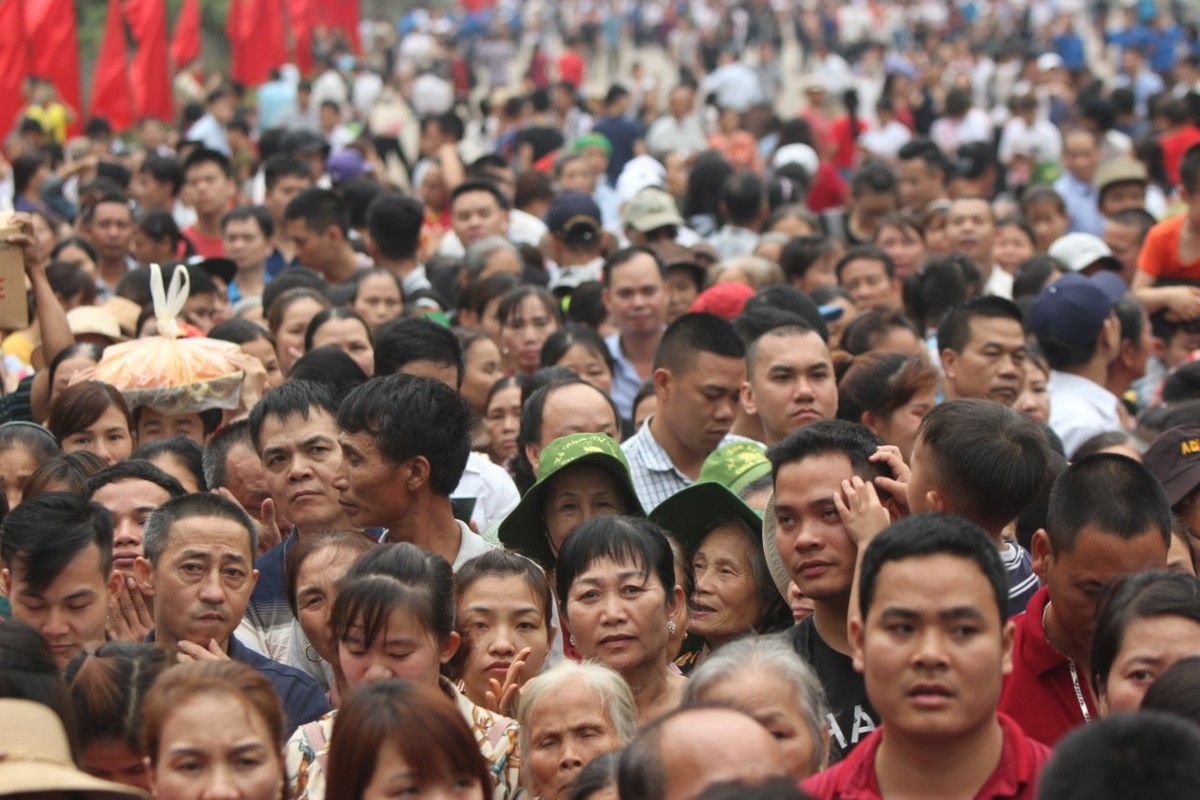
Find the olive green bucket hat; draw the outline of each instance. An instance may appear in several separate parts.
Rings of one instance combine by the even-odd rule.
[[[696,483],[701,483],[711,481],[722,485],[736,494],[748,485],[761,478],[771,474],[771,468],[764,446],[757,442],[745,440],[732,442],[712,451],[703,463]]]
[[[537,481],[526,493],[519,503],[500,525],[497,536],[505,548],[530,558],[545,569],[552,569],[555,561],[546,530],[544,511],[549,482],[563,470],[573,466],[588,465],[602,468],[611,474],[626,496],[626,515],[641,517],[645,516],[634,489],[626,457],[617,442],[605,433],[579,433],[558,438],[545,447],[540,454]]]
[[[696,483],[674,494],[653,509],[647,517],[673,535],[689,554],[694,554],[717,521],[732,518],[740,519],[753,533],[761,530],[762,518],[736,495],[722,484],[710,481]]]

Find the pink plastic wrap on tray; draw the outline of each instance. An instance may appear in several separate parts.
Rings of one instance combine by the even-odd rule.
[[[238,406],[243,373],[230,364],[226,356],[239,351],[237,344],[204,338],[178,339],[167,337],[147,337],[107,347],[96,369],[96,379],[111,384],[120,391],[131,407],[149,406],[163,413],[187,413],[213,409],[232,409]]]

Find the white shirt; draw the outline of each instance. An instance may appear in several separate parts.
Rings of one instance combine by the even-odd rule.
[[[1013,276],[998,265],[994,265],[990,276],[982,288],[983,294],[1000,297],[1011,300],[1013,295],[1014,280]]]
[[[1096,434],[1122,430],[1118,407],[1119,399],[1104,387],[1078,375],[1052,370],[1048,387],[1050,398],[1050,426],[1062,441],[1066,455],[1070,459],[1079,446]]]
[[[897,120],[892,120],[885,126],[868,130],[860,135],[859,142],[861,147],[875,157],[891,160],[896,158],[899,150],[912,139],[912,131]]]
[[[520,502],[520,495],[513,480],[506,470],[492,462],[486,455],[473,450],[469,456],[459,484],[451,494],[451,498],[475,498],[476,502],[471,517],[478,531],[485,531],[495,522],[504,518]]]

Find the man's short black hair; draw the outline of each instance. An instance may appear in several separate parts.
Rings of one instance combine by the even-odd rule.
[[[474,192],[485,192],[492,195],[501,209],[507,211],[510,207],[509,200],[493,181],[481,178],[462,182],[452,190],[450,198],[450,205],[453,206],[457,199],[466,194]]]
[[[1006,622],[1009,616],[1007,579],[1005,569],[996,546],[989,535],[977,525],[959,516],[944,514],[927,513],[910,516],[894,523],[876,537],[867,548],[862,561],[859,588],[860,612],[865,622],[875,595],[879,573],[886,564],[906,559],[937,555],[950,555],[974,562],[991,585],[1001,623]]]
[[[829,455],[842,455],[849,459],[853,473],[867,482],[877,477],[892,477],[889,468],[881,462],[870,462],[870,458],[885,442],[861,424],[842,420],[822,420],[803,427],[768,449],[767,456],[771,464],[773,478],[777,480],[778,472],[782,467],[808,458]]]
[[[787,279],[793,282],[802,280],[810,268],[823,258],[834,255],[837,251],[832,239],[826,236],[795,236],[785,245],[780,255],[780,265]]]
[[[862,244],[850,247],[835,265],[835,271],[838,281],[842,282],[844,268],[853,261],[862,260],[874,261],[882,264],[889,280],[895,278],[895,266],[893,261],[887,253],[877,246],[870,244]]]
[[[269,212],[263,206],[240,206],[227,212],[222,218],[220,224],[222,233],[230,222],[238,222],[248,220],[256,222],[263,236],[269,239],[274,235],[274,222]]]
[[[677,375],[684,373],[693,368],[697,356],[701,353],[708,353],[727,358],[745,358],[745,346],[730,322],[714,314],[698,312],[684,314],[669,325],[664,333],[654,360],[653,369],[666,369]]]
[[[1116,303],[1115,310],[1120,330],[1120,341],[1129,342],[1136,348],[1140,346],[1146,323],[1146,319],[1141,302],[1131,293],[1127,293]]]
[[[951,176],[951,170],[945,156],[936,143],[925,137],[916,137],[901,147],[897,154],[898,161],[922,160],[927,168],[939,172],[943,187]]]
[[[396,260],[415,259],[420,241],[420,233],[424,220],[424,205],[418,198],[398,191],[386,191],[374,198],[366,210],[366,226],[374,244],[385,258]]]
[[[1143,244],[1145,238],[1150,228],[1156,224],[1156,218],[1143,208],[1131,208],[1120,211],[1111,217],[1109,221],[1134,228],[1137,232],[1136,240],[1139,247]]]
[[[1010,300],[990,295],[973,299],[950,310],[943,319],[937,330],[937,345],[940,353],[948,349],[960,354],[964,351],[972,336],[971,321],[976,318],[995,319],[1011,319],[1023,326],[1023,319],[1020,309]]]
[[[853,199],[857,199],[868,193],[875,194],[889,194],[898,199],[899,184],[895,173],[889,166],[878,161],[867,161],[858,168],[851,177],[850,184],[850,194]]]
[[[748,227],[756,224],[762,211],[765,193],[763,181],[752,172],[744,171],[735,173],[726,178],[722,187],[721,200],[730,222],[741,227]]]
[[[1132,798],[1192,798],[1200,796],[1200,730],[1194,723],[1166,712],[1143,710],[1136,713],[1115,715],[1077,728],[1056,746],[1054,754],[1039,777],[1038,797],[1056,800],[1128,800]]]
[[[227,178],[233,178],[234,174],[232,164],[229,157],[218,151],[201,147],[191,152],[184,161],[182,169],[185,178],[190,169],[198,165],[209,163],[217,165]]]
[[[418,456],[424,457],[430,464],[429,484],[436,496],[449,497],[461,479],[471,449],[470,412],[464,400],[452,389],[436,379],[402,374],[375,378],[358,387],[345,398],[338,414],[338,423],[342,430],[351,434],[365,432],[372,436],[385,460],[394,465]]]
[[[662,262],[654,252],[648,248],[641,246],[632,246],[621,249],[607,257],[602,267],[602,283],[605,288],[611,286],[612,272],[616,269],[630,262],[638,255],[648,255],[658,267],[660,273],[665,279],[666,271]]]
[[[330,389],[323,385],[306,381],[290,380],[264,394],[262,398],[252,409],[249,416],[251,438],[255,451],[261,455],[262,449],[262,429],[267,416],[283,421],[295,417],[307,421],[313,411],[321,411],[336,419],[338,411],[338,405]]]
[[[312,171],[306,162],[296,157],[282,154],[277,154],[268,158],[264,165],[263,171],[266,191],[270,191],[283,177],[298,177],[311,181]]]
[[[1072,552],[1078,536],[1084,527],[1090,526],[1106,534],[1128,540],[1149,532],[1158,533],[1169,548],[1171,533],[1171,514],[1169,502],[1161,484],[1144,465],[1120,455],[1100,454],[1072,463],[1057,479],[1051,491],[1047,514],[1046,529],[1052,550],[1057,554]]]
[[[284,218],[288,221],[303,219],[308,228],[318,234],[323,233],[331,227],[335,227],[345,236],[350,226],[344,203],[334,191],[318,187],[311,187],[297,194],[287,205],[284,211]]]
[[[113,530],[111,515],[105,508],[74,492],[51,492],[27,499],[8,513],[0,527],[0,559],[13,576],[22,580],[35,592],[43,593],[81,551],[94,544],[100,549],[100,569],[106,580],[112,567]]]
[[[386,322],[376,333],[374,346],[376,374],[380,376],[396,374],[407,364],[417,361],[425,361],[456,368],[457,386],[461,386],[465,369],[465,360],[462,348],[456,336],[447,328],[427,319],[419,318],[400,318]]]
[[[235,522],[246,531],[251,565],[257,552],[258,529],[252,519],[240,505],[215,493],[202,492],[182,496],[168,501],[151,513],[145,524],[143,545],[145,556],[155,567],[169,545],[172,526],[182,520],[197,517],[214,517]]]
[[[107,467],[91,476],[84,482],[81,492],[86,499],[91,500],[96,492],[104,486],[126,480],[142,480],[157,485],[169,494],[171,498],[183,496],[187,491],[177,479],[148,461],[132,458]]]
[[[204,448],[202,460],[202,465],[205,483],[209,490],[213,490],[226,487],[228,482],[228,455],[234,447],[241,445],[251,450],[255,450],[249,419],[241,419],[222,426],[208,441]]]
[[[184,170],[176,158],[151,154],[144,159],[138,171],[148,175],[159,183],[169,183],[172,188],[172,196],[177,196],[184,182]]]
[[[84,206],[81,210],[80,221],[83,226],[87,226],[91,224],[94,218],[96,210],[101,205],[111,204],[123,206],[130,216],[131,221],[133,217],[133,212],[127,199],[118,191],[103,193],[92,202]]]
[[[440,114],[429,115],[422,117],[419,124],[422,132],[426,131],[430,125],[436,125],[442,134],[456,141],[461,140],[465,134],[465,126],[462,119],[451,110]]]
[[[926,413],[918,427],[917,446],[923,446],[924,461],[929,471],[928,482],[943,494],[957,514],[996,534],[1044,491],[1052,476],[1053,451],[1044,426],[1000,403],[982,399],[959,399],[941,403]]]

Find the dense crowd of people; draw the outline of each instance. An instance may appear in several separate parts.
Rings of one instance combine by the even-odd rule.
[[[580,0],[413,13],[346,33],[318,31],[314,76],[283,66],[261,87],[237,86],[193,63],[174,81],[181,115],[116,132],[100,117],[69,138],[73,112],[36,78],[17,128],[4,140],[2,247],[24,254],[30,320],[4,328],[0,449],[0,796],[66,792],[163,800],[378,800],[382,798],[1070,798],[1197,797],[1200,787],[1200,43],[1184,8],[1160,2],[828,2]],[[224,355],[227,381],[148,385],[149,374],[190,375],[195,347]]]

